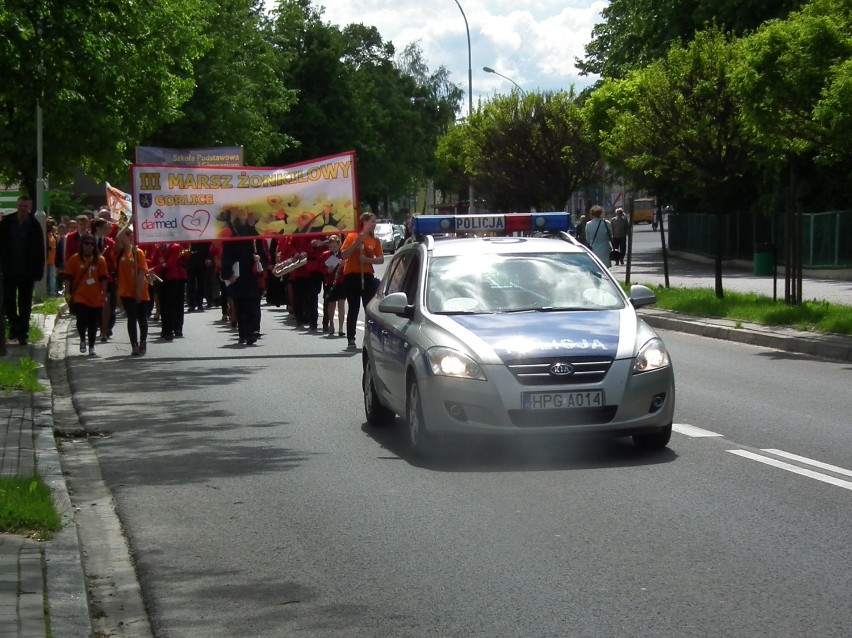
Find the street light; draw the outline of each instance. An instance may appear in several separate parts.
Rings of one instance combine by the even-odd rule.
[[[466,29],[468,52],[468,96],[469,100],[468,107],[468,120],[469,122],[472,114],[472,60],[470,36],[468,21],[461,5],[458,0],[454,0],[462,14]],[[469,206],[468,213],[474,212],[474,192],[473,185],[471,180],[469,188]]]
[[[522,96],[526,96],[526,92],[519,84],[509,77],[502,74],[498,72],[492,68],[485,66],[482,70],[488,73],[494,74],[507,80],[516,86]]]

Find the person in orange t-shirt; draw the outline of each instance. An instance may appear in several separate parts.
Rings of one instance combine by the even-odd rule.
[[[373,234],[376,223],[376,217],[373,213],[365,212],[360,216],[361,228],[360,232],[348,234],[341,248],[341,257],[344,261],[343,271],[344,285],[348,307],[347,320],[347,331],[348,347],[353,347],[357,344],[355,338],[360,303],[365,307],[375,294],[378,288],[378,282],[375,277],[373,266],[383,264],[384,258],[381,243]]]
[[[148,265],[144,251],[132,243],[133,229],[128,226],[121,230],[116,237],[114,251],[118,263],[117,270],[117,291],[127,317],[127,328],[132,350],[132,356],[145,355],[148,330],[147,316],[150,299],[147,280]]]
[[[71,255],[67,262],[64,275],[66,282],[66,297],[73,306],[77,321],[77,330],[80,337],[80,352],[85,353],[88,342],[88,354],[92,356],[96,355],[94,346],[103,306],[108,300],[107,289],[108,271],[105,259],[98,254],[95,237],[87,233],[81,237],[79,252]]]

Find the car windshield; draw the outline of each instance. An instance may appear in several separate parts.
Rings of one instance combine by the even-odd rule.
[[[393,234],[394,229],[392,224],[380,223],[375,226],[374,233],[377,236],[385,236]]]
[[[617,287],[590,256],[584,253],[552,253],[548,254],[512,254],[464,255],[436,258],[432,260],[427,283],[427,307],[430,312],[438,314],[477,314],[507,312],[541,312],[616,309],[624,307],[624,300]]]

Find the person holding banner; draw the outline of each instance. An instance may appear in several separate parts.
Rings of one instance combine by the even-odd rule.
[[[360,310],[359,302],[365,307],[375,294],[379,284],[375,277],[373,266],[383,264],[384,258],[381,243],[374,235],[376,217],[373,213],[365,212],[360,215],[361,228],[360,232],[348,235],[341,248],[341,257],[344,261],[343,273],[348,307],[347,320],[347,333],[348,347],[355,347],[357,322]]]
[[[259,249],[256,243],[261,241],[254,227],[254,217],[250,214],[245,225],[235,226],[237,235],[246,239],[225,241],[222,248],[222,276],[228,287],[228,296],[234,300],[237,312],[238,336],[240,344],[252,345],[256,343],[259,335],[261,314],[261,303],[264,274],[267,264],[265,251]]]
[[[185,283],[188,277],[185,267],[189,257],[189,251],[183,244],[173,242],[160,244],[155,258],[156,262],[155,272],[162,280],[160,287],[160,304],[161,338],[167,341],[171,341],[176,337],[183,337]]]
[[[108,301],[107,287],[108,273],[106,261],[98,252],[95,237],[88,233],[81,236],[79,252],[71,256],[67,261],[64,275],[66,282],[66,299],[73,305],[77,331],[80,338],[80,353],[86,353],[88,345],[88,356],[95,356],[95,340],[104,304]]]
[[[133,245],[133,229],[129,226],[121,230],[116,237],[115,252],[118,261],[117,274],[117,283],[118,293],[127,317],[127,328],[132,350],[132,357],[146,354],[148,329],[147,310],[150,299],[147,280],[148,266],[144,251]]]

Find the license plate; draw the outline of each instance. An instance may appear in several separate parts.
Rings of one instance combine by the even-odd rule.
[[[604,407],[604,396],[602,390],[588,391],[550,392],[523,393],[522,398],[525,411],[526,410],[589,408]]]

